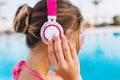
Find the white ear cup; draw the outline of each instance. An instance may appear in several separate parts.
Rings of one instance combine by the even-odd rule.
[[[47,42],[48,40],[53,38],[55,35],[56,34],[60,36],[61,38],[63,34],[63,29],[61,25],[55,21],[49,21],[45,23],[42,27],[40,32],[42,33],[40,33],[42,41],[47,44]]]

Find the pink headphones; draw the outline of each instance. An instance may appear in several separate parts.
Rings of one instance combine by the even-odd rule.
[[[56,18],[57,20],[57,9],[56,11],[57,7],[57,3],[56,0],[47,0],[47,6],[48,10],[47,8],[48,12],[47,11],[48,16],[47,19],[48,17],[48,21],[44,23],[44,25],[42,27],[40,32],[42,32],[40,34],[43,41],[44,42],[47,44],[48,39],[52,39],[56,33],[57,34],[58,34],[61,38],[63,34],[64,34],[62,26],[58,23],[57,24]],[[80,45],[82,45],[84,41],[84,36],[81,36],[80,39]]]
[[[61,38],[63,34],[64,34],[62,26],[58,23],[56,22],[57,16],[57,11],[56,13],[57,9],[56,11],[57,7],[56,0],[47,0],[48,2],[47,3],[48,13],[47,11],[48,17],[48,21],[44,23],[44,25],[42,27],[40,32],[42,33],[40,34],[43,41],[43,42],[47,43],[48,39],[52,39],[53,38],[55,34],[59,34],[59,35]]]

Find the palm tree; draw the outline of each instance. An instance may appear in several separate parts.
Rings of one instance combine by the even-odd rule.
[[[101,1],[102,0],[93,0],[94,5],[98,5]]]
[[[0,0],[0,6],[2,6],[6,3],[5,2],[1,2]]]
[[[92,1],[96,8],[95,11],[95,24],[98,25],[98,7],[99,3],[103,0],[94,0]]]
[[[0,2],[0,8],[6,4],[5,2],[1,1]],[[0,13],[0,20],[2,20],[6,19],[3,15],[2,17]],[[1,9],[0,12],[1,14]]]

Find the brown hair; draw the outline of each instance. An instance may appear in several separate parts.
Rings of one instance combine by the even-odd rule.
[[[42,26],[47,20],[47,0],[42,0],[40,1],[32,8],[25,4],[18,8],[18,9],[15,16],[14,23],[14,27],[15,31],[21,33],[25,33],[26,35],[26,40],[28,47],[32,48],[37,42],[41,40],[40,35],[40,30]],[[67,29],[73,29],[73,32],[77,32],[77,34],[80,34],[79,29],[80,31],[80,27],[82,20],[82,19],[79,9],[71,3],[70,2],[69,0],[57,0],[57,22],[61,24],[63,27],[65,33]],[[79,37],[79,36],[80,35],[76,36]],[[77,42],[78,44],[78,41]]]

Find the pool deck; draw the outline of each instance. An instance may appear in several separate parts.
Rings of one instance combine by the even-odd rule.
[[[99,34],[104,33],[104,34],[108,33],[106,34],[111,33],[119,33],[120,35],[120,26],[108,26],[104,27],[92,28],[87,29],[83,32],[85,35],[92,34]]]

